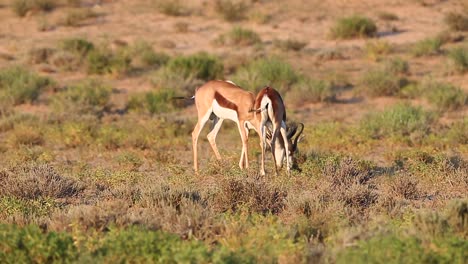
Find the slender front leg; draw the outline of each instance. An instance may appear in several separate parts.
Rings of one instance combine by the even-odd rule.
[[[276,140],[279,132],[279,128],[277,126],[273,125],[273,130],[271,142],[271,149],[273,157],[273,159],[275,166],[276,176],[278,173],[278,168],[276,160],[275,149]]]
[[[242,149],[241,156],[239,164],[239,166],[241,169],[248,168],[249,164],[248,163],[248,136],[245,129],[244,128],[245,126],[244,121],[240,121],[242,122],[239,122],[238,127],[241,137],[242,143]]]
[[[260,135],[259,133],[261,152],[262,150],[261,157],[261,166],[260,173],[263,177],[266,173],[265,172],[265,160],[266,142],[266,130],[265,132],[266,127],[265,124],[262,124],[260,130]]]
[[[214,152],[217,159],[221,161],[221,157],[217,148],[216,142],[215,141],[218,133],[224,120],[217,117],[215,117],[214,122],[213,128],[212,129],[207,136],[209,142]]]
[[[286,152],[287,170],[288,176],[290,173],[290,169],[289,152],[289,141],[287,140],[286,129],[286,125],[282,122],[280,130],[284,143],[284,151]],[[282,163],[282,160],[281,161]]]
[[[198,157],[197,148],[198,138],[200,133],[208,119],[210,115],[210,113],[207,113],[206,115],[200,118],[200,117],[192,133],[192,141],[194,160],[194,168],[195,172],[198,172]]]

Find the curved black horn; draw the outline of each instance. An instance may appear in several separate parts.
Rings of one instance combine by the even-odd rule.
[[[293,123],[288,126],[287,127],[287,138],[290,139],[293,137],[296,132],[297,128],[297,125]]]
[[[293,145],[294,149],[298,148],[297,147],[297,144],[300,136],[303,131],[304,127],[304,124],[303,123],[299,123],[299,124],[301,127],[294,140]]]

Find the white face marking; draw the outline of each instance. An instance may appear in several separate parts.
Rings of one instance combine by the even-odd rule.
[[[215,100],[213,100],[213,104],[212,109],[214,114],[220,118],[224,119],[228,119],[238,123],[238,119],[237,112],[231,109],[220,106],[218,102]]]

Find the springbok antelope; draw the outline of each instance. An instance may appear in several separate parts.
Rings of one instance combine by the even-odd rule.
[[[301,127],[295,139],[292,139],[298,130],[296,125],[288,129],[286,125],[286,112],[283,100],[279,93],[274,89],[267,86],[260,91],[257,96],[255,102],[254,111],[256,114],[257,123],[259,126],[257,130],[259,132],[261,139],[262,156],[260,174],[265,175],[265,154],[267,143],[267,138],[269,138],[269,145],[271,149],[275,165],[276,173],[278,173],[278,168],[282,167],[285,154],[286,154],[287,172],[289,173],[293,165],[293,156],[297,149],[297,145],[299,137],[303,130],[304,126],[301,122],[300,125]],[[272,127],[271,131],[268,131],[268,124]]]
[[[242,150],[239,165],[240,169],[248,168],[248,129],[253,128],[258,132],[258,122],[255,118],[255,114],[251,110],[254,105],[255,99],[254,94],[244,90],[230,81],[210,81],[197,89],[194,97],[198,115],[198,121],[192,133],[192,138],[194,161],[194,170],[198,172],[198,160],[197,143],[200,132],[208,120],[212,119],[214,123],[211,130],[207,136],[209,142],[218,160],[221,159],[215,140],[224,119],[228,119],[237,123],[242,142]]]

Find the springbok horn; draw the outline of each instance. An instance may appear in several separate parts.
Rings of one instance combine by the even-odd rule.
[[[299,123],[299,124],[301,127],[294,140],[294,141],[293,145],[295,149],[297,148],[297,144],[300,136],[303,131],[304,127],[304,124],[303,123]]]
[[[291,125],[287,127],[287,138],[291,139],[294,135],[295,134],[297,129],[297,125],[295,124],[291,124]]]

